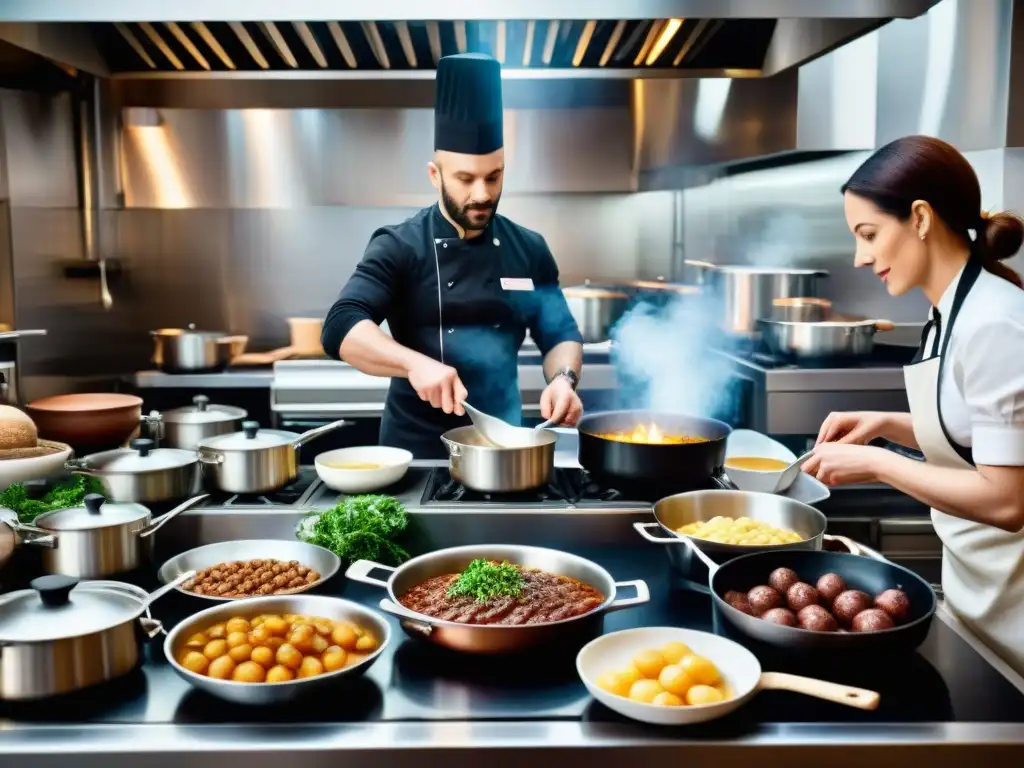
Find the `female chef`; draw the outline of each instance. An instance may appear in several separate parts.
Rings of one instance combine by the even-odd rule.
[[[843,186],[846,221],[856,240],[855,266],[871,268],[894,297],[919,288],[933,305],[918,354],[904,370],[910,413],[832,413],[822,425],[814,453],[804,469],[831,485],[870,482],[886,483],[930,506],[934,527],[944,546],[942,581],[947,607],[1011,665],[1024,674],[1024,307],[1021,277],[1000,262],[1016,254],[1024,238],[1024,222],[1014,214],[982,212],[979,180],[967,160],[951,145],[931,137],[909,136],[886,145],[869,157]],[[865,444],[878,436],[922,452],[924,462]]]

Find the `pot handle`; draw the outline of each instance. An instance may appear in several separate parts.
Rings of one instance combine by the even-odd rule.
[[[26,545],[37,546],[48,548],[56,548],[58,545],[58,537],[51,531],[31,525],[27,525],[13,519],[4,521],[18,537],[21,543]]]
[[[70,458],[64,462],[64,470],[75,474],[93,477],[100,476],[102,473],[95,469],[88,466],[86,457],[80,458]]]
[[[344,420],[338,420],[327,424],[307,431],[301,434],[292,444],[296,450],[306,443],[322,435],[340,428],[351,424],[351,422]]]
[[[201,449],[198,453],[198,459],[201,464],[208,465],[219,465],[224,463],[224,454],[219,452],[213,452],[208,449]]]
[[[147,638],[152,639],[158,635],[165,632],[163,625],[160,621],[149,617],[141,617],[139,620],[143,632]]]
[[[199,502],[208,497],[209,494],[201,494],[190,499],[184,502],[170,511],[154,519],[145,527],[139,533],[140,538],[147,538],[153,534],[169,521],[183,512],[194,506]]]
[[[638,523],[633,524],[634,529],[644,538],[652,543],[663,544],[667,544],[678,543],[680,537],[674,537],[663,538],[652,535],[648,530],[662,528],[661,524],[656,522],[650,523]]]
[[[433,634],[433,626],[422,621],[420,615],[408,610],[386,598],[380,601],[378,605],[381,610],[400,618],[403,627],[417,632],[428,638]]]
[[[721,489],[726,490],[739,491],[739,487],[723,472],[711,475],[709,479]]]
[[[449,453],[449,457],[452,459],[458,459],[461,455],[459,444],[452,441],[442,436],[441,439]]]
[[[650,591],[645,581],[641,580],[632,580],[634,581],[618,582],[615,583],[616,590],[625,587],[633,587],[637,594],[631,598],[618,598],[605,608],[606,613],[648,603],[650,599]]]
[[[383,588],[388,588],[388,582],[383,580],[372,578],[369,574],[373,571],[378,569],[393,574],[397,569],[379,564],[370,560],[361,559],[354,562],[348,567],[345,574],[346,578],[360,582]]]
[[[767,672],[760,675],[759,688],[763,690],[781,690],[794,692],[864,710],[875,710],[878,706],[881,697],[878,692],[790,674]]]
[[[874,324],[874,328],[876,332],[886,332],[895,330],[895,325],[892,321],[886,320],[876,320]]]

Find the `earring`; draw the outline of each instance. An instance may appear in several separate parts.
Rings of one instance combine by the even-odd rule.
[[[920,240],[923,241],[925,240],[925,234],[923,233],[922,232],[919,236]]]

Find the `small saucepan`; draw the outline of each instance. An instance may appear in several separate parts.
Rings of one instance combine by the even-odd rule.
[[[536,430],[536,441],[532,444],[519,447],[498,447],[488,440],[472,425],[449,430],[440,437],[449,453],[449,470],[453,478],[469,489],[484,493],[514,493],[541,487],[549,482],[553,471],[555,446],[558,434],[545,430]]]
[[[707,566],[710,574],[709,583],[716,615],[742,636],[788,653],[878,656],[915,651],[927,637],[937,605],[937,599],[931,585],[912,571],[881,558],[825,551],[777,550],[744,555],[718,565],[687,536],[680,540]],[[728,592],[746,593],[755,587],[768,585],[769,575],[779,567],[793,570],[803,582],[814,586],[823,575],[838,574],[848,589],[862,591],[871,598],[891,589],[898,589],[908,597],[909,605],[905,617],[892,628],[875,631],[817,631],[770,622],[735,607],[724,598]]]
[[[131,441],[129,448],[119,448],[65,461],[64,467],[69,472],[94,478],[99,481],[107,498],[119,502],[151,503],[180,500],[197,494],[202,486],[198,458],[195,452],[172,448],[156,448],[153,440],[141,438]]]
[[[299,469],[298,452],[302,445],[322,435],[348,425],[349,421],[339,420],[300,434],[278,430],[261,430],[257,421],[244,421],[242,431],[203,439],[197,444],[199,459],[207,475],[218,489],[231,493],[241,494],[264,493],[284,487],[297,480]]]
[[[585,415],[578,423],[579,443],[579,462],[591,474],[611,485],[641,483],[681,492],[705,487],[710,483],[728,489],[736,489],[724,472],[726,440],[732,429],[728,424],[717,420],[684,415],[641,410],[620,410]]]
[[[836,319],[817,322],[787,322],[772,320],[759,320],[765,342],[772,353],[798,363],[815,363],[821,361],[847,361],[858,360],[871,356],[876,332],[893,330],[895,324],[886,320]]]

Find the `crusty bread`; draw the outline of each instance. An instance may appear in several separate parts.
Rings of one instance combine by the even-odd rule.
[[[35,448],[38,440],[37,430],[33,421],[28,415],[16,408],[0,404],[0,450],[9,449],[16,449]]]

